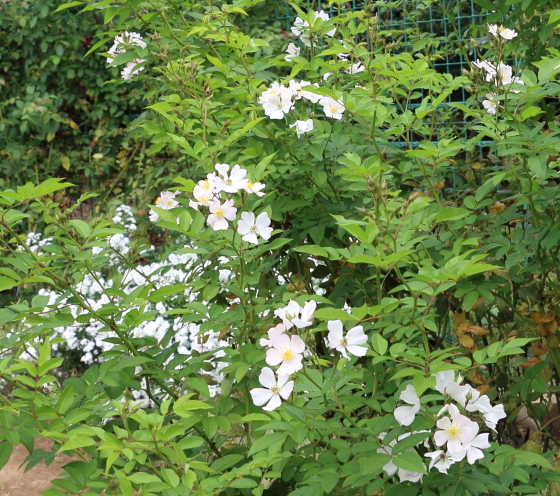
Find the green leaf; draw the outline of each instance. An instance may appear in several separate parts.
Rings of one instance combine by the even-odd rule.
[[[330,307],[323,307],[318,309],[314,313],[314,317],[323,320],[334,320],[359,321],[356,317],[338,308]]]
[[[13,449],[13,445],[10,443],[6,441],[1,441],[0,444],[0,470],[3,468],[10,459]]]
[[[243,422],[264,421],[270,422],[271,418],[268,416],[264,414],[256,413],[245,415],[242,419]]]
[[[323,248],[319,246],[315,245],[304,245],[294,248],[294,251],[306,253],[318,257],[322,257],[327,258],[329,257],[329,253]]]
[[[0,291],[4,291],[12,288],[18,285],[18,282],[13,280],[14,279],[7,278],[9,277],[0,276]]]
[[[115,472],[119,481],[119,488],[122,493],[123,496],[134,496],[134,492],[132,488],[132,486],[127,476],[127,475],[120,471],[115,469]]]
[[[401,454],[395,458],[393,458],[393,463],[398,467],[402,469],[425,474],[426,472],[425,466],[421,457],[414,451],[408,451]]]
[[[240,478],[242,479],[237,479],[233,481],[230,485],[230,487],[235,488],[252,488],[257,486],[258,485],[256,481],[252,479],[244,478]]]
[[[163,298],[170,295],[178,293],[183,293],[188,287],[185,285],[174,285],[170,286],[165,286],[161,288],[151,292],[148,298],[149,301],[156,302],[162,301]]]
[[[46,195],[67,187],[71,187],[76,185],[69,183],[61,183],[62,179],[58,178],[50,178],[35,187],[32,196],[34,197]],[[60,8],[56,10],[60,10]]]
[[[153,482],[161,482],[161,479],[155,475],[149,474],[145,472],[135,472],[137,473],[132,473],[127,476],[130,481],[135,484],[145,484]]]
[[[127,367],[135,367],[143,364],[149,362],[153,362],[154,360],[148,357],[136,356],[130,357],[120,358],[112,368],[111,371],[120,371]]]
[[[477,263],[467,267],[464,272],[466,276],[470,276],[484,272],[490,271],[493,270],[502,269],[498,266],[496,266],[488,264],[481,263]]]
[[[174,404],[173,409],[179,416],[184,417],[190,417],[192,411],[196,410],[207,409],[212,409],[213,406],[198,400],[190,400],[185,397],[182,397]]]
[[[376,333],[371,336],[370,341],[374,350],[375,351],[380,355],[384,355],[388,348],[388,341],[378,333]]]
[[[242,455],[232,454],[228,454],[230,455],[225,455],[217,459],[212,463],[211,468],[217,472],[221,472],[228,469],[236,464],[244,458]]]
[[[552,469],[552,465],[550,461],[540,454],[528,451],[517,451],[514,456],[515,465],[539,465],[547,469]]]
[[[466,311],[470,311],[472,308],[476,303],[478,299],[479,295],[477,291],[472,291],[468,293],[467,293],[463,301],[463,310]]]
[[[412,434],[406,438],[405,438],[400,441],[398,441],[392,449],[392,454],[397,454],[417,446],[432,434],[430,431],[426,433],[420,433]]]
[[[479,6],[488,11],[493,11],[497,9],[496,4],[489,0],[473,0],[475,4],[479,5]]]
[[[255,441],[251,447],[248,455],[250,456],[263,450],[268,448],[273,445],[277,443],[283,443],[289,434],[280,432],[281,433],[275,433],[267,434],[260,438]]]
[[[66,3],[59,6],[54,12],[54,13],[79,5],[81,5],[85,2],[77,1],[71,1],[73,2]]]
[[[87,238],[90,236],[91,232],[90,226],[85,222],[81,220],[75,219],[73,219],[68,222],[83,238]]]
[[[2,308],[4,309],[0,309],[0,325],[2,325],[12,320],[17,314],[11,310],[7,308]]]
[[[96,441],[94,439],[87,437],[78,437],[71,439],[62,445],[58,452],[75,450],[79,448],[96,445]]]
[[[438,213],[436,216],[436,222],[446,222],[460,219],[470,214],[468,210],[462,208],[454,207],[446,208]]]
[[[204,439],[200,437],[196,436],[189,436],[187,437],[182,439],[177,443],[182,450],[184,450],[196,448],[204,444]]]
[[[301,409],[291,405],[284,403],[282,406],[282,411],[288,414],[292,419],[305,423],[307,422],[307,415],[305,411]]]
[[[57,403],[57,411],[62,414],[66,413],[72,405],[74,401],[74,389],[72,385],[66,387],[60,396]]]

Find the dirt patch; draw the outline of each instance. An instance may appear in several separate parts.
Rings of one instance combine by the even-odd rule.
[[[73,459],[64,454],[57,455],[54,462],[50,466],[40,463],[27,472],[24,472],[25,466],[20,466],[28,455],[28,452],[23,445],[19,444],[14,447],[13,452],[9,461],[0,471],[0,496],[41,496],[39,492],[51,487],[51,480],[55,479],[62,471],[62,466],[71,461]],[[35,438],[35,448],[50,451],[53,442],[47,439]]]

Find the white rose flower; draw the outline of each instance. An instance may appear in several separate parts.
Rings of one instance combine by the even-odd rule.
[[[227,220],[232,221],[235,219],[237,209],[233,207],[234,201],[232,200],[227,200],[222,205],[217,198],[210,206],[210,214],[207,221],[210,226],[215,231],[228,229],[229,225]]]
[[[258,240],[257,235],[261,236],[262,238],[266,240],[270,239],[273,229],[270,227],[271,221],[266,212],[263,212],[256,217],[253,212],[243,212],[239,221],[237,232],[241,235],[243,240],[254,244],[258,244]]]
[[[497,102],[493,102],[493,98],[497,96],[495,93],[488,93],[490,94],[486,94],[487,99],[482,102],[483,106],[487,111],[487,113],[492,114],[490,115],[495,115],[497,111]]]
[[[290,128],[295,127],[296,129],[297,134],[298,138],[303,134],[313,130],[314,127],[312,119],[307,119],[309,120],[303,121],[299,120],[289,126]]]
[[[253,182],[249,180],[244,188],[245,191],[250,194],[253,193],[257,195],[258,197],[262,197],[265,196],[265,193],[260,191],[266,186],[262,182],[257,182],[253,183]]]
[[[301,50],[298,46],[293,43],[289,43],[289,44],[286,51],[287,55],[284,57],[285,61],[290,62],[291,62],[294,57],[299,57],[301,52]]]
[[[329,97],[323,97],[319,103],[323,106],[323,110],[326,116],[337,120],[341,119],[345,110],[345,106],[343,104],[341,100],[335,100]]]
[[[255,388],[250,391],[253,401],[256,406],[261,406],[267,403],[263,410],[268,411],[274,410],[280,406],[283,399],[287,400],[293,391],[294,385],[294,381],[288,381],[289,375],[279,374],[277,381],[273,371],[268,367],[264,367],[259,377],[259,382],[265,388]]]
[[[122,79],[126,80],[130,80],[134,76],[145,70],[145,66],[138,66],[146,61],[146,59],[134,59],[126,64],[126,66],[122,69],[121,74]]]
[[[290,375],[302,369],[303,367],[302,361],[305,348],[305,343],[300,337],[295,335],[291,337],[285,334],[271,336],[271,347],[267,350],[266,357],[266,364],[273,366],[279,365],[278,374],[285,374]]]
[[[506,28],[493,24],[489,24],[488,29],[489,33],[496,37],[502,37],[503,39],[510,40],[517,36],[517,32],[514,30]]]
[[[236,193],[240,190],[245,188],[249,180],[245,178],[247,171],[241,168],[238,164],[234,165],[229,175],[228,176],[229,164],[216,164],[216,169],[221,175],[215,178],[215,188],[216,192]]]
[[[177,207],[181,204],[177,201],[173,199],[178,195],[178,191],[174,193],[169,191],[161,192],[160,196],[155,200],[154,205],[165,210],[169,210]],[[159,218],[159,214],[152,210],[150,210],[149,215],[149,220],[152,222],[156,222]]]
[[[344,338],[343,331],[343,323],[339,320],[329,321],[328,326],[329,331],[328,338],[328,347],[335,349],[341,353],[347,360],[348,358],[347,351],[353,355],[361,357],[366,355],[368,348],[363,346],[363,345],[367,343],[368,338],[364,332],[362,326],[357,326],[350,330]]]
[[[400,425],[407,426],[411,425],[420,409],[420,400],[413,386],[410,384],[400,393],[400,399],[412,406],[402,406],[395,409],[394,414],[395,419],[399,422]]]
[[[292,97],[292,91],[286,87],[282,87],[277,95],[272,95],[268,96],[266,102],[262,103],[265,114],[272,119],[282,119],[290,110],[293,106]]]

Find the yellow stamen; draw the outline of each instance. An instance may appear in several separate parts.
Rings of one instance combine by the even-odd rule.
[[[454,425],[452,424],[446,429],[447,431],[448,438],[451,440],[457,439],[460,435],[462,431],[462,430],[461,426]]]
[[[293,351],[290,349],[286,349],[282,351],[281,350],[280,355],[283,361],[289,361],[293,359],[294,355]]]
[[[223,217],[224,213],[224,211],[222,207],[218,207],[214,213],[214,215],[217,217]]]

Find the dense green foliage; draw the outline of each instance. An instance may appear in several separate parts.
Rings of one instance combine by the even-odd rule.
[[[433,70],[438,54],[421,42],[405,52],[403,44],[426,38],[420,31],[389,35],[381,30],[371,7],[321,20],[293,5],[302,19],[313,25],[311,42],[246,34],[253,1],[198,6],[156,0],[76,5],[102,13],[115,32],[141,32],[148,47],[133,44],[113,57],[118,71],[101,61],[105,72],[145,69],[124,84],[146,83],[139,92],[149,105],[137,124],[150,138],[150,152],[174,156],[164,170],[134,178],[169,190],[150,209],[166,250],[159,265],[145,266],[159,256],[126,220],[107,220],[104,211],[86,221],[74,219],[56,195],[72,185],[53,178],[0,192],[0,290],[44,286],[35,298],[14,295],[0,314],[2,356],[0,376],[7,384],[0,404],[0,462],[7,460],[13,444],[21,441],[28,449],[30,466],[53,455],[32,448],[34,437],[52,438],[56,450],[76,453],[84,460],[70,463],[45,496],[113,494],[211,495],[402,495],[557,494],[560,476],[554,449],[560,442],[550,423],[560,387],[560,345],[557,335],[560,320],[558,176],[560,127],[545,107],[559,96],[560,57],[552,49],[544,60],[502,66],[514,56],[543,56],[555,39],[541,36],[541,25],[526,32],[516,10],[505,24],[521,33],[512,40],[477,26],[476,52],[488,63],[457,76]],[[316,301],[319,308],[285,333],[306,343],[302,367],[293,369],[294,388],[272,412],[254,402],[266,366],[277,366],[263,340],[271,328],[297,320],[284,309]],[[425,454],[438,449],[443,404],[455,401],[491,441],[478,461],[469,458],[454,462],[446,475],[427,464]],[[215,226],[221,211],[200,201],[205,177],[212,184],[223,163],[241,165],[253,183],[265,183],[260,197],[246,185],[217,192],[237,210],[221,230]],[[72,378],[60,376],[60,348],[80,333],[94,334],[103,356]],[[331,342],[334,327],[362,328],[368,340],[345,356]],[[469,391],[462,402],[442,391],[433,374],[460,370]],[[251,213],[271,219],[272,236],[249,242],[242,225]],[[482,411],[465,407],[479,393],[504,413],[495,430]],[[30,217],[45,222],[42,246],[25,237],[21,227]],[[523,407],[534,421],[536,431],[531,439],[517,431],[515,419]],[[284,101],[271,94],[296,79],[312,82]],[[468,103],[445,103],[464,87],[472,94]],[[287,61],[283,51],[292,40],[302,51]],[[414,415],[408,409],[411,388],[419,399]],[[557,24],[546,3],[538,14]],[[187,347],[182,336],[185,328],[197,336]],[[312,130],[290,127],[312,119]],[[466,131],[453,123],[468,122]]]

